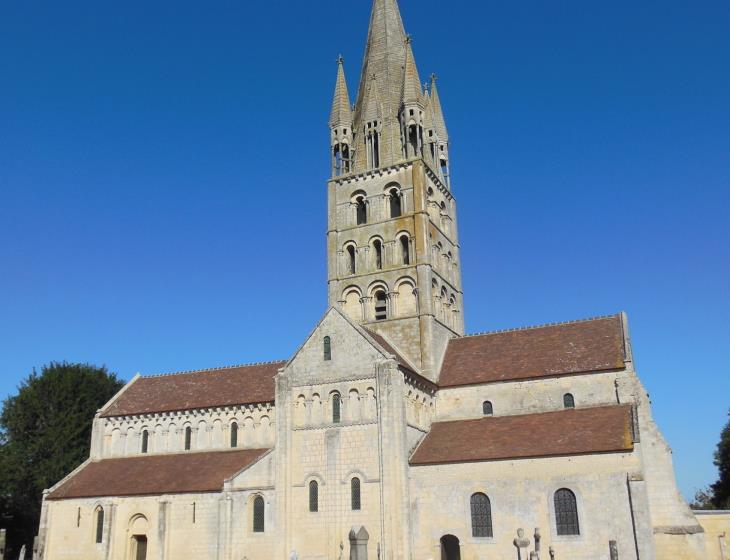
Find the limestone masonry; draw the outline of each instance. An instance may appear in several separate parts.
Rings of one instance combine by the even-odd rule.
[[[286,361],[134,379],[95,416],[90,459],[45,493],[36,557],[51,560],[336,560],[503,560],[600,560],[703,560],[708,557],[703,530],[677,489],[670,450],[652,417],[650,401],[635,372],[626,314],[465,337],[457,208],[450,179],[449,139],[435,76],[423,87],[396,0],[374,0],[357,101],[351,105],[342,59],[338,64],[335,92],[329,124],[332,176],[328,184],[328,291],[330,307],[296,353]],[[713,552],[724,536],[713,535]]]

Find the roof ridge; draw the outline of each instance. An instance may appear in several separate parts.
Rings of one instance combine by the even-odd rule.
[[[274,360],[270,361],[255,362],[244,364],[239,364],[192,370],[187,370],[172,372],[152,374],[140,376],[144,379],[175,376],[195,373],[212,372],[230,369],[252,367],[264,365],[269,365],[286,363],[286,360]]]
[[[583,323],[604,319],[620,317],[620,313],[616,313],[614,314],[602,315],[579,319],[560,322],[551,322],[542,324],[489,331],[467,334],[460,337],[455,337],[451,340],[458,340],[463,338],[467,338],[512,332],[516,332],[543,328],[555,326],[559,326]]]

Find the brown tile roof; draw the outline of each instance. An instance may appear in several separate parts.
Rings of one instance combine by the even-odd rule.
[[[166,412],[214,407],[273,402],[275,397],[274,376],[286,362],[273,362],[271,363],[232,367],[152,377],[141,377],[128,386],[125,391],[102,412],[103,417],[143,414],[157,412]]]
[[[180,493],[218,492],[222,490],[224,481],[255,462],[265,454],[267,449],[253,450],[225,451],[202,453],[189,452],[185,454],[167,455],[155,455],[103,460],[89,463],[49,495],[48,500],[113,496],[132,496]]]
[[[439,387],[447,387],[526,379],[541,377],[612,370],[624,368],[624,338],[621,315],[510,331],[498,332],[452,339],[448,345],[439,379]]]
[[[631,408],[628,404],[602,407],[564,410],[537,414],[481,418],[477,419],[435,423],[410,460],[411,465],[425,465],[432,464],[513,459],[629,451],[633,449],[631,422]]]

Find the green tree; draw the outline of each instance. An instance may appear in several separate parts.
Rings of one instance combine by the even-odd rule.
[[[39,375],[35,370],[21,383],[17,395],[5,399],[0,416],[0,519],[0,525],[8,529],[8,557],[18,553],[22,543],[31,546],[38,527],[43,490],[51,487],[84,461],[89,455],[92,421],[97,410],[119,391],[124,384],[104,367],[97,367],[87,364],[69,364],[64,362],[45,365]]]
[[[712,504],[719,509],[730,509],[730,420],[723,429],[714,457],[714,465],[718,468],[719,474],[718,480],[710,487],[712,492]],[[727,415],[730,416],[730,411]]]

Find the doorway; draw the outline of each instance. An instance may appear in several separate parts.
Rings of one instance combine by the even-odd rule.
[[[147,537],[142,535],[134,535],[133,538],[133,560],[147,560]]]
[[[453,535],[444,535],[440,540],[441,556],[441,560],[461,560],[460,551],[460,543],[457,537]]]

